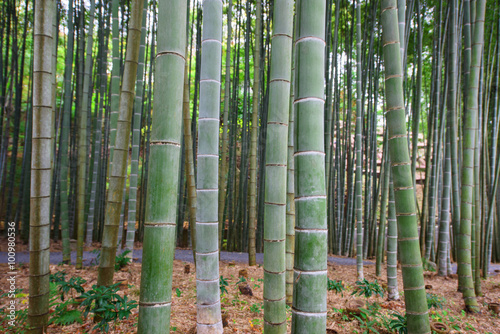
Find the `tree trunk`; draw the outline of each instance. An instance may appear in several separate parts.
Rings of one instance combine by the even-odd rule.
[[[196,273],[197,291],[197,333],[223,333],[221,314],[219,283],[219,252],[218,229],[218,190],[219,140],[221,60],[222,44],[222,0],[203,0],[203,10],[202,52],[200,81],[200,93],[197,164],[197,183],[196,238],[197,242],[196,253],[197,269]]]
[[[179,98],[183,92],[186,41],[186,18],[187,2],[182,0],[163,0],[158,2],[158,46],[155,69],[155,94],[150,147],[150,165],[146,203],[146,214],[144,226],[143,261],[141,275],[141,289],[139,307],[138,333],[167,333],[170,328],[170,317],[173,261],[175,248],[176,218],[178,199],[177,193],[179,182],[182,127],[182,100]]]
[[[139,0],[132,3],[131,18],[128,33],[126,58],[124,68],[122,89],[120,95],[120,110],[118,118],[115,147],[112,157],[112,166],[109,171],[109,186],[102,242],[102,246],[98,277],[98,285],[103,286],[108,286],[112,284],[113,280],[116,249],[117,249],[118,231],[120,219],[120,214],[123,198],[123,192],[126,176],[130,137],[130,132],[138,62],[143,6],[143,0]]]
[[[399,44],[399,36],[397,16],[397,6],[395,0],[383,0],[381,4],[382,11],[381,13],[383,52],[385,66],[386,114],[388,129],[388,145],[391,163],[391,173],[393,177],[394,193],[401,261],[406,304],[406,310],[409,333],[430,333],[430,328],[422,265],[417,226],[415,199],[415,191],[411,174],[411,166],[408,149],[402,80],[402,74]]]
[[[49,266],[50,250],[50,188],[52,141],[51,137],[54,120],[52,110],[52,71],[54,71],[51,58],[54,40],[52,27],[53,19],[56,14],[55,0],[37,0],[35,4],[34,23],[34,51],[33,74],[33,121],[31,167],[30,235],[29,242],[30,255],[29,276],[29,298],[28,321],[32,328],[31,333],[43,333],[48,321],[49,307],[49,276],[50,270]],[[14,231],[15,226],[9,226],[8,230]]]
[[[324,21],[326,4],[324,0],[300,0],[295,3],[297,12],[295,34],[296,57],[295,94],[295,159],[294,164],[296,172],[295,194],[296,206],[295,253],[294,266],[294,294],[292,312],[292,333],[325,333],[326,326],[327,305],[326,301],[327,267],[327,240],[328,236],[326,218],[325,160],[324,145],[324,71],[325,25]]]
[[[271,67],[269,89],[269,107],[268,111],[265,168],[264,240],[264,331],[271,333],[286,333],[286,294],[285,290],[286,260],[285,255],[286,247],[287,169],[288,126],[289,116],[293,22],[293,0],[280,0],[275,2],[274,7],[273,35],[271,47]]]

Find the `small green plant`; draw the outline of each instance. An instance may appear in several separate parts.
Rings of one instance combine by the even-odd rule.
[[[349,321],[350,320],[347,314],[346,315],[346,310],[344,309],[338,309],[334,307],[333,310],[335,312],[339,314],[341,318],[341,320],[345,321]]]
[[[455,323],[459,319],[457,319],[449,314],[450,310],[451,309],[449,309],[441,311],[441,313],[437,312],[432,312],[431,314],[431,318],[435,321],[444,323],[454,330],[461,331],[459,324]]]
[[[65,282],[66,272],[64,271],[58,271],[54,273],[49,275],[49,280],[51,283],[55,283],[58,284],[62,282]]]
[[[443,308],[446,301],[445,298],[444,298],[432,293],[427,293],[427,301],[428,309],[431,309],[432,307],[441,309]]]
[[[181,297],[182,291],[178,288],[176,288],[176,295],[177,297]]]
[[[373,295],[380,295],[380,297],[383,297],[384,293],[383,289],[377,281],[371,282],[365,279],[364,279],[360,281],[356,281],[356,286],[351,294],[352,295],[364,296],[367,298],[371,297]]]
[[[81,324],[83,323],[82,316],[82,312],[77,309],[67,309],[73,301],[71,299],[61,303],[58,303],[55,307],[54,311],[51,315],[51,317],[49,320],[49,324],[54,324],[64,326],[72,324],[76,322]]]
[[[245,277],[241,276],[241,278],[240,276],[238,282],[235,283],[235,285],[237,285],[241,283],[246,283],[247,281]]]
[[[64,294],[69,293],[72,288],[70,286],[64,279],[65,274],[63,275],[58,275],[54,276],[57,283],[53,282],[49,282],[49,306],[51,309],[54,308],[54,312],[50,313],[49,324],[64,325],[62,326],[69,325],[76,322],[81,323],[83,322],[81,318],[82,314],[79,310],[67,308],[75,302],[72,298],[64,301]],[[79,288],[83,289],[80,284]],[[63,293],[61,288],[65,291]]]
[[[345,289],[341,281],[332,280],[328,279],[327,285],[328,291],[332,291],[333,290],[336,294],[340,293],[343,298],[343,292]]]
[[[360,314],[358,315],[354,315],[354,317],[358,320],[360,328],[362,331],[361,333],[365,334],[374,333],[379,333],[379,332],[376,328],[377,324],[378,326],[378,321],[376,316],[372,316],[370,311],[362,308],[360,308]]]
[[[127,249],[123,252],[115,257],[115,271],[118,271],[128,265],[132,260],[131,258],[127,256],[132,251]]]
[[[261,325],[263,321],[262,319],[256,318],[248,321],[251,323],[252,327],[255,326],[261,326]]]
[[[62,281],[58,283],[58,287],[61,294],[60,299],[61,297],[61,301],[64,301],[64,296],[67,295],[74,290],[75,292],[80,294],[84,293],[84,289],[82,285],[87,282],[86,281],[86,280],[80,277],[76,276],[75,277],[71,277],[68,281]]]
[[[219,286],[221,295],[223,295],[225,293],[227,294],[228,292],[226,288],[229,285],[226,279],[221,275],[220,277],[220,281]]]
[[[402,315],[399,313],[393,313],[392,316],[393,317],[389,323],[389,329],[398,333],[399,334],[406,334],[408,333],[407,326],[407,319],[406,315]]]
[[[249,308],[251,312],[259,314],[261,312],[262,306],[258,304],[255,304],[255,303],[251,305],[250,306]]]
[[[90,313],[94,313],[95,317],[100,320],[94,328],[107,333],[109,330],[109,322],[119,320],[126,319],[130,316],[132,309],[137,308],[137,302],[134,300],[129,300],[126,296],[122,297],[116,293],[119,289],[119,282],[108,287],[94,285],[91,290],[86,292],[81,295],[84,299],[81,305],[83,308],[85,318]]]

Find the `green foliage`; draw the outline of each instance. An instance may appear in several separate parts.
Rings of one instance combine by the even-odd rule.
[[[221,295],[223,295],[225,293],[227,294],[228,292],[226,288],[229,285],[226,279],[221,275],[220,278],[220,282],[219,286]]]
[[[49,276],[49,280],[51,283],[55,283],[57,284],[61,282],[65,282],[66,272],[64,271],[58,271],[53,274],[50,274]]]
[[[61,300],[64,301],[64,296],[68,294],[73,290],[77,293],[81,294],[84,293],[84,289],[82,285],[87,282],[86,281],[86,280],[80,277],[76,276],[77,277],[71,277],[67,282],[65,281],[60,282],[58,287],[60,292],[61,292]]]
[[[380,297],[383,297],[384,293],[382,288],[376,280],[372,283],[365,279],[361,280],[363,281],[356,281],[356,286],[353,291],[351,295],[365,296],[367,298],[371,297],[373,295],[380,295]]]
[[[178,288],[176,288],[176,295],[177,297],[181,297],[182,291]]]
[[[259,314],[261,313],[261,310],[263,306],[258,304],[254,304],[256,303],[252,304],[249,308],[251,312]]]
[[[128,265],[133,260],[129,257],[126,256],[132,251],[127,249],[123,252],[115,257],[115,271],[118,271]]]
[[[453,316],[449,314],[450,309],[446,310],[444,310],[440,313],[436,312],[432,312],[431,317],[432,320],[436,322],[441,322],[445,324],[449,327],[460,332],[461,332],[461,328],[459,324],[460,319]],[[464,319],[467,315],[464,310],[462,314],[461,315]]]
[[[441,297],[435,294],[431,293],[427,293],[427,303],[428,309],[431,309],[432,307],[441,309],[443,308],[446,301],[444,297]]]
[[[350,319],[347,314],[345,309],[338,309],[334,307],[333,310],[333,311],[337,313],[342,317],[340,318],[344,321],[349,321]]]
[[[78,276],[72,277],[66,282],[66,272],[62,271],[59,271],[53,274],[50,274],[49,278],[51,285],[51,290],[53,295],[54,295],[59,291],[61,295],[60,296],[61,301],[64,301],[64,297],[69,294],[73,290],[80,294],[84,292],[83,284],[86,283],[86,280]]]
[[[365,334],[374,333],[379,333],[379,331],[375,327],[379,324],[376,316],[372,316],[370,311],[365,309],[360,308],[360,314],[358,315],[352,315],[358,320],[360,328],[362,331],[361,333]]]
[[[402,315],[398,313],[394,313],[392,314],[393,318],[389,323],[389,329],[398,333],[399,334],[406,334],[408,333],[407,324],[407,319],[406,314]]]
[[[332,291],[333,290],[336,294],[340,293],[343,298],[343,292],[345,289],[343,285],[341,279],[340,281],[327,279],[327,285],[328,291]]]
[[[241,276],[241,278],[240,276],[238,282],[235,283],[235,285],[237,285],[241,283],[245,283],[248,281],[244,278],[246,277]]]
[[[5,307],[0,308],[0,333],[13,333],[20,334],[29,333],[29,327],[27,322],[28,312],[27,308],[20,310],[15,310],[15,321],[12,326],[11,319],[7,317],[10,313],[6,306]]]
[[[69,304],[71,304],[71,300],[58,304],[55,308],[54,313],[52,313],[49,323],[52,324],[60,325],[64,326],[72,324],[76,322],[83,324],[82,316],[82,312],[76,309],[68,309]]]
[[[119,287],[119,282],[108,287],[93,285],[92,289],[82,294],[81,297],[85,298],[81,305],[84,310],[84,316],[87,316],[89,312],[94,313],[97,319],[101,319],[94,328],[102,332],[109,332],[109,322],[119,320],[126,319],[130,316],[132,309],[137,308],[137,302],[134,300],[128,300],[127,296],[122,297],[117,294]]]
[[[82,314],[79,310],[67,308],[74,303],[74,300],[71,298],[65,301],[64,300],[64,295],[69,293],[73,289],[81,293],[84,291],[83,287],[76,282],[86,282],[80,277],[72,277],[67,283],[65,280],[66,273],[62,272],[58,272],[54,274],[52,281],[49,286],[49,297],[50,295],[49,307],[54,308],[54,312],[50,314],[49,324],[63,325],[63,326],[71,324],[76,322],[83,323],[81,316]]]

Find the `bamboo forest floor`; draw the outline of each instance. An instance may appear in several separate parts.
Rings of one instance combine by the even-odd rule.
[[[336,262],[328,264],[328,277],[332,280],[342,281],[345,290],[342,294],[328,291],[328,306],[327,333],[362,333],[368,325],[382,333],[391,333],[384,326],[384,321],[388,322],[394,318],[389,315],[395,312],[404,313],[404,304],[402,300],[389,302],[384,298],[373,296],[369,298],[351,296],[355,286],[356,276],[356,266],[343,264],[346,259],[341,257],[329,257]],[[441,321],[452,327],[451,333],[500,333],[500,317],[488,310],[487,302],[500,302],[500,274],[482,281],[483,296],[478,298],[481,314],[469,315],[462,311],[463,305],[461,293],[457,292],[457,279],[455,274],[449,277],[439,277],[432,272],[426,272],[425,277],[428,293],[434,294],[443,308],[431,308],[431,321]],[[263,269],[261,265],[250,267],[243,263],[221,259],[220,274],[227,282],[227,291],[221,298],[223,312],[227,315],[227,326],[224,333],[261,333],[263,324]],[[194,266],[187,261],[175,260],[173,275],[171,333],[194,333],[196,322],[196,283]],[[122,295],[127,295],[129,299],[139,300],[141,263],[133,262],[115,274],[115,280],[127,279],[129,287],[118,292]],[[97,269],[95,265],[77,271],[73,265],[63,265],[51,264],[50,272],[65,271],[67,279],[79,275],[87,281],[82,286],[88,291],[97,281]],[[23,289],[22,293],[18,294],[17,303],[19,309],[26,309],[28,305],[28,262],[18,263],[16,286]],[[363,300],[373,316],[374,322],[349,318],[342,310],[354,299]],[[50,325],[47,333],[97,333],[90,315],[82,323],[65,326]],[[129,319],[110,324],[110,333],[135,333],[137,329],[138,309],[134,308]],[[387,283],[384,265],[382,277],[375,277],[375,266],[367,263],[364,267],[366,280],[372,282],[376,279],[384,287]],[[239,274],[241,270],[246,270],[247,274],[246,282],[253,292],[253,296],[243,295],[238,288]],[[0,263],[0,294],[8,290],[7,264]],[[8,298],[0,298],[0,309],[7,306]],[[0,312],[0,333],[5,320],[5,315]],[[402,291],[402,280],[399,272],[399,290]],[[287,318],[291,320],[291,311],[287,309]],[[190,267],[190,273],[185,273],[186,265]],[[53,247],[53,251],[57,251],[57,247]]]

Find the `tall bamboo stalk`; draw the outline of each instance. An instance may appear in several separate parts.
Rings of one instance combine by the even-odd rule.
[[[264,331],[271,333],[286,333],[286,294],[285,290],[286,274],[286,215],[287,193],[287,158],[290,91],[293,22],[293,2],[289,0],[277,0],[274,5],[273,36],[271,44],[271,68],[269,88],[269,107],[267,125],[267,132],[265,166],[265,195],[264,218]]]
[[[249,235],[248,240],[249,245],[248,249],[249,255],[249,265],[252,266],[256,265],[256,253],[255,242],[257,223],[257,213],[256,208],[257,192],[257,149],[258,117],[260,93],[260,63],[261,41],[262,9],[261,0],[256,0],[255,40],[254,57],[254,81],[252,89],[253,90],[251,130],[250,143],[250,160],[249,199],[249,224],[248,231]]]
[[[82,98],[78,112],[79,116],[78,143],[78,170],[77,193],[77,213],[76,217],[77,231],[77,247],[76,268],[81,270],[83,257],[83,244],[85,229],[85,201],[87,177],[88,146],[87,141],[88,113],[90,112],[89,101],[89,91],[92,67],[93,32],[94,22],[95,1],[91,0],[89,15],[90,18],[87,39],[87,47],[84,67],[83,80],[83,93]]]
[[[415,199],[415,191],[411,174],[411,166],[408,149],[404,103],[398,27],[396,0],[383,0],[381,4],[381,15],[383,52],[385,68],[386,110],[386,116],[388,132],[388,141],[393,179],[395,204],[398,227],[398,237],[400,249],[400,255],[405,295],[407,320],[409,333],[430,333],[430,329],[422,265],[417,226]]]
[[[148,6],[148,2],[144,1],[141,30],[137,75],[137,80],[135,94],[135,98],[133,110],[132,131],[132,146],[131,163],[129,185],[129,197],[128,206],[127,225],[125,249],[131,251],[128,255],[131,259],[133,250],[135,235],[137,200],[137,194],[138,180],[140,144],[141,126],[141,118],[143,106],[144,73],[145,44],[146,34],[146,23]]]
[[[30,255],[29,276],[29,300],[28,319],[31,329],[31,333],[43,333],[47,325],[49,312],[49,276],[50,270],[49,265],[50,249],[50,189],[51,165],[53,116],[52,107],[52,90],[51,77],[53,72],[51,55],[54,47],[54,39],[52,25],[56,10],[55,0],[37,0],[35,4],[34,25],[33,99],[33,118],[32,141],[31,170],[30,221],[29,242]]]
[[[64,98],[61,135],[61,145],[59,149],[61,153],[60,188],[61,214],[61,234],[63,253],[63,263],[69,263],[71,260],[70,256],[71,254],[69,232],[69,223],[68,210],[69,206],[68,199],[68,167],[69,163],[68,159],[69,151],[68,138],[69,140],[70,125],[72,105],[72,92],[71,81],[73,65],[74,36],[73,19],[73,1],[69,1],[68,6],[68,35],[64,77]]]
[[[218,201],[219,137],[220,103],[220,90],[222,39],[222,0],[203,0],[203,14],[202,51],[200,81],[200,93],[197,164],[197,199],[196,222],[196,258],[197,268],[196,273],[197,295],[197,333],[223,333],[221,315],[219,283]]]
[[[232,27],[231,23],[232,21],[232,0],[229,0],[227,10],[227,29],[225,71],[225,78],[224,83],[225,87],[224,96],[223,122],[221,159],[219,179],[219,206],[218,210],[219,232],[219,246],[222,246],[224,219],[224,214],[226,194],[228,185],[228,147],[229,113],[231,101],[231,78],[230,74],[231,64],[231,49]]]
[[[474,184],[474,157],[475,139],[477,128],[478,90],[484,35],[484,30],[485,0],[478,0],[474,29],[472,48],[471,69],[468,83],[467,100],[467,105],[464,116],[464,125],[463,154],[462,181],[461,204],[461,215],[460,230],[458,238],[458,272],[461,283],[461,287],[466,309],[470,312],[478,312],[478,306],[475,294],[472,272],[471,261],[471,222],[473,218],[473,212],[472,208]]]
[[[130,138],[130,132],[137,71],[139,54],[139,49],[143,8],[143,0],[139,0],[132,3],[131,16],[127,40],[127,49],[124,67],[123,80],[120,96],[120,110],[117,123],[116,139],[114,151],[112,158],[112,166],[109,172],[109,189],[107,198],[105,219],[103,232],[102,245],[98,278],[98,285],[108,286],[112,284],[113,280],[116,249],[117,249],[118,233],[123,196],[123,189],[125,184]]]
[[[325,160],[324,145],[324,85],[325,11],[325,0],[297,0],[296,5],[295,49],[295,107],[295,159],[294,164],[296,173],[295,192],[296,218],[295,237],[294,288],[292,312],[292,333],[321,333],[326,331],[327,305],[326,300],[327,264],[327,240],[328,236],[326,218]]]
[[[286,301],[287,305],[292,306],[293,300],[293,272],[295,248],[295,212],[294,189],[294,126],[295,113],[294,110],[294,91],[295,69],[294,61],[295,55],[295,46],[292,44],[292,50],[290,82],[290,93],[288,131],[288,145],[287,168],[287,187],[286,216],[286,244],[285,249],[286,255]]]
[[[357,279],[362,281],[364,277],[363,270],[363,233],[362,180],[362,168],[363,164],[362,157],[362,134],[363,130],[362,83],[361,47],[361,0],[356,0],[356,23],[357,27],[356,32],[356,111],[355,142],[356,169],[355,176],[355,183],[356,237],[356,249]]]
[[[388,297],[389,300],[399,300],[398,280],[397,273],[398,273],[397,266],[397,249],[398,245],[397,240],[398,235],[396,213],[394,197],[394,189],[392,176],[389,176],[390,179],[389,184],[388,218],[387,220],[388,224],[387,229],[387,275]],[[390,174],[390,168],[388,173]]]
[[[144,225],[143,261],[141,275],[141,287],[139,307],[138,333],[164,333],[170,331],[170,318],[173,262],[175,247],[176,219],[178,199],[177,193],[179,182],[182,127],[182,100],[178,97],[182,96],[183,88],[186,42],[186,0],[163,0],[158,2],[158,17],[157,52],[155,68],[155,96],[153,108],[150,154],[150,168],[148,180],[148,191],[146,195],[146,213]]]

